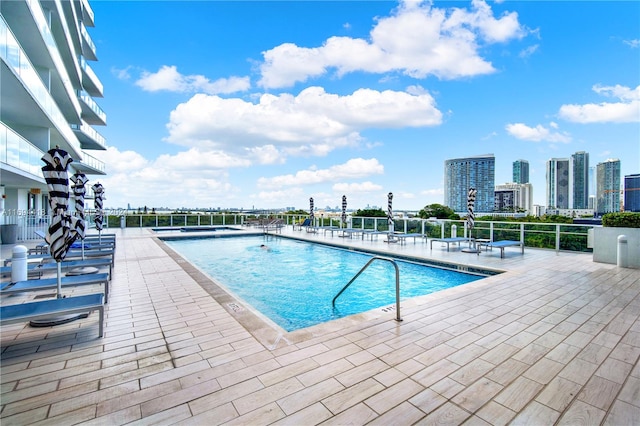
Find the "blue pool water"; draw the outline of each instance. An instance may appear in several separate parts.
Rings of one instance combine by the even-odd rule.
[[[332,305],[332,299],[373,256],[368,254],[284,238],[271,238],[267,240],[261,236],[184,239],[164,241],[171,247],[192,263],[285,330],[292,331],[373,309],[395,304],[395,269],[390,262],[374,262],[349,287],[336,301],[335,310]],[[401,299],[427,294],[480,279],[485,277],[398,260]],[[261,248],[260,244],[266,244],[268,249]]]

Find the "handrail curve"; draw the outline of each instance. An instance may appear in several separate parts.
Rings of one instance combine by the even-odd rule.
[[[378,256],[374,256],[369,260],[349,282],[340,290],[332,300],[332,305],[335,309],[335,301],[361,274],[365,270],[376,260],[380,260],[385,261],[392,263],[395,269],[396,283],[396,321],[400,322],[402,319],[400,315],[400,290],[399,273],[399,269],[397,264],[395,260],[390,258]]]

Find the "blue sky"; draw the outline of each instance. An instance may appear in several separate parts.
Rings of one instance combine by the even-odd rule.
[[[107,114],[109,125],[97,129],[107,138],[108,150],[95,155],[106,163],[108,175],[97,180],[105,186],[106,207],[131,207],[273,208],[289,206],[308,210],[310,197],[314,197],[316,207],[338,206],[346,194],[350,208],[386,205],[388,191],[394,193],[394,209],[417,210],[430,203],[443,203],[443,166],[446,159],[493,153],[496,159],[496,184],[511,182],[513,160],[528,159],[535,203],[545,205],[545,162],[550,158],[566,158],[578,151],[589,151],[591,166],[610,158],[621,159],[622,174],[640,173],[640,2],[516,2],[260,1],[92,1],[96,26],[89,29],[100,61],[91,64],[105,86],[103,99],[96,99]]]

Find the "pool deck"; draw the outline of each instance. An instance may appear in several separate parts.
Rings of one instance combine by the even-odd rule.
[[[405,244],[387,243],[384,234],[373,239],[343,238],[334,233],[295,231],[289,225],[282,235],[396,254],[507,272],[401,303],[402,322],[396,322],[393,305],[292,333],[279,330],[223,291],[215,283],[156,239],[172,233],[155,234],[149,229],[108,230],[118,235],[109,304],[105,308],[104,338],[97,338],[97,314],[61,326],[37,328],[16,324],[1,327],[1,363],[0,424],[11,425],[229,424],[256,425],[430,424],[525,425],[577,424],[640,425],[640,270],[593,262],[592,255],[532,249],[506,248],[503,260],[498,250],[469,254],[452,245],[449,252],[443,243],[409,239]],[[2,296],[2,303],[15,303],[52,293],[43,291],[16,296]],[[64,290],[65,294],[80,294],[99,290],[88,286]],[[2,245],[2,259],[10,257],[12,245]]]

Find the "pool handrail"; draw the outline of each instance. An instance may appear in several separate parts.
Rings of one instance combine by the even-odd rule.
[[[387,257],[375,256],[370,259],[350,281],[340,290],[332,300],[332,305],[335,309],[335,302],[338,297],[360,276],[362,272],[366,269],[376,260],[380,260],[387,261],[393,264],[395,269],[396,283],[396,321],[401,322],[402,320],[400,313],[400,290],[399,273],[399,269],[397,264],[395,260]]]

